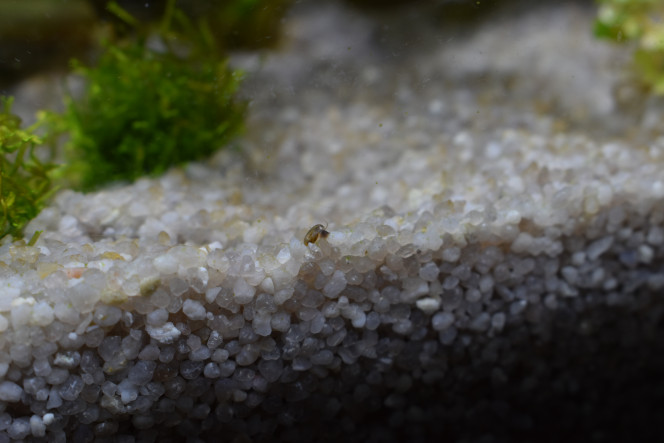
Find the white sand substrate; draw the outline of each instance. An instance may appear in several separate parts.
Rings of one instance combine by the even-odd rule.
[[[663,115],[660,101],[645,98],[621,66],[629,60],[629,50],[592,39],[592,7],[578,3],[556,3],[534,8],[511,6],[474,22],[453,26],[420,6],[369,14],[335,2],[306,2],[295,7],[285,22],[286,40],[278,51],[236,55],[233,62],[248,72],[243,94],[251,101],[247,135],[209,161],[89,194],[63,190],[25,231],[44,230],[36,246],[5,241],[0,248],[0,441],[99,442],[186,441],[456,441],[556,441],[563,438],[605,441],[638,435],[658,436],[654,416],[662,395],[662,304],[664,240],[664,140],[657,132]],[[317,222],[327,226],[329,236],[305,247],[305,233]]]

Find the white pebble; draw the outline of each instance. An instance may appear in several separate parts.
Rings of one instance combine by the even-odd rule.
[[[471,288],[466,291],[465,296],[466,301],[470,303],[475,303],[481,300],[482,298],[482,294],[479,290],[472,288]]]
[[[287,247],[283,247],[279,252],[276,257],[277,261],[282,265],[288,262],[291,258],[291,253],[289,248]]]
[[[432,317],[432,325],[433,329],[437,331],[441,331],[446,329],[450,327],[454,323],[455,319],[454,314],[447,312],[439,312]]]
[[[323,293],[326,297],[330,298],[334,298],[338,296],[345,288],[347,284],[346,278],[344,273],[339,270],[336,270],[330,279],[323,288]]]
[[[256,314],[252,322],[252,327],[254,331],[257,335],[265,337],[270,335],[272,331],[271,322],[271,316],[268,314]]]
[[[646,245],[641,245],[638,249],[639,261],[646,264],[650,264],[652,261],[654,257],[654,252],[652,248],[650,246]]]
[[[444,109],[444,105],[443,101],[436,99],[431,101],[430,101],[428,105],[428,110],[430,113],[435,115],[440,114],[440,112]]]
[[[580,266],[584,264],[586,260],[586,256],[585,252],[581,251],[578,251],[572,255],[572,259],[571,260],[572,264],[576,266]]]
[[[492,276],[488,274],[485,274],[480,278],[479,283],[479,289],[482,293],[486,293],[490,292],[493,288],[494,284],[494,280]]]
[[[660,198],[664,197],[664,184],[663,182],[658,180],[658,181],[653,182],[652,187],[653,194],[656,198]]]
[[[8,402],[16,402],[20,400],[23,390],[19,385],[10,381],[4,381],[0,383],[0,400]]]
[[[431,282],[437,279],[440,271],[437,265],[432,262],[430,262],[421,267],[419,271],[419,275],[423,280]]]
[[[167,253],[157,257],[153,261],[153,265],[156,270],[163,274],[173,274],[177,272],[179,267],[179,263],[176,257],[172,254]]]
[[[13,300],[20,295],[25,283],[19,276],[10,276],[12,277],[0,279],[0,311],[8,311],[11,309]]]
[[[267,277],[263,279],[263,280],[260,284],[260,288],[264,291],[269,294],[274,294],[275,290],[274,283],[271,277]]]
[[[41,437],[45,436],[46,427],[41,417],[37,416],[38,415],[34,415],[30,417],[30,426],[32,435],[36,437]]]
[[[50,391],[48,399],[46,406],[47,409],[52,409],[57,408],[61,406],[63,402],[60,396],[56,387],[52,387]]]
[[[358,310],[352,318],[351,321],[353,327],[358,328],[362,328],[365,326],[366,322],[366,315],[363,311],[359,310]]]
[[[285,288],[275,292],[274,296],[274,300],[275,304],[280,305],[282,304],[291,298],[294,292],[294,288]]]
[[[505,222],[509,224],[518,224],[521,220],[521,214],[516,210],[510,210],[506,213],[505,218]]]
[[[574,267],[570,266],[566,266],[561,269],[561,273],[562,275],[568,283],[572,285],[576,285],[578,278],[579,274],[577,269]]]
[[[21,441],[30,434],[30,424],[28,419],[22,417],[20,418],[16,417],[13,421],[11,425],[7,431],[7,435],[15,441]],[[7,440],[2,439],[6,442]]]
[[[103,327],[113,326],[119,321],[122,315],[122,312],[118,307],[102,305],[96,308],[93,315],[93,318],[96,324]]]
[[[49,412],[49,413],[44,414],[43,419],[42,419],[44,424],[47,426],[55,422],[55,416],[54,414]]]
[[[332,274],[335,270],[336,267],[334,262],[333,261],[328,259],[329,260],[323,260],[318,263],[318,265],[323,275],[328,276],[332,275]]]
[[[225,256],[222,250],[212,250],[208,255],[207,262],[210,267],[222,273],[226,273],[230,266],[230,261],[227,256]]]
[[[225,362],[228,358],[230,354],[229,353],[226,349],[217,349],[212,353],[211,360],[218,363],[220,363]]]
[[[664,243],[664,229],[657,226],[653,226],[649,231],[647,237],[647,242],[654,246],[658,246]]]
[[[371,311],[367,316],[365,327],[369,330],[373,330],[377,329],[381,322],[380,316],[381,315],[374,311]]]
[[[205,291],[205,299],[207,303],[213,303],[221,290],[221,287],[212,287],[214,288],[210,288]]]
[[[217,363],[211,362],[210,362],[205,365],[204,369],[203,374],[206,378],[216,378],[220,377],[221,373],[221,371]]]
[[[278,312],[271,316],[271,328],[277,331],[284,332],[288,330],[290,326],[290,315],[286,312],[282,311]]]
[[[173,343],[181,334],[180,330],[175,327],[172,322],[168,322],[162,326],[154,327],[146,324],[146,330],[150,336],[150,337],[159,342],[166,344]]]
[[[599,239],[590,244],[587,249],[587,253],[588,259],[592,261],[596,260],[604,253],[610,248],[614,240],[612,236],[606,236]]]
[[[233,287],[234,299],[235,302],[242,305],[246,304],[252,301],[255,293],[256,292],[256,288],[250,285],[242,278],[237,278]]]
[[[118,386],[118,392],[120,396],[122,403],[127,404],[135,400],[138,396],[138,390],[136,386],[130,381],[128,379],[124,379]]]
[[[52,323],[54,316],[54,312],[52,307],[45,301],[41,301],[36,304],[33,308],[32,317],[32,321],[36,324],[40,326],[46,326]]]
[[[432,314],[440,308],[440,300],[430,297],[426,297],[416,301],[416,306],[426,314]]]
[[[162,308],[159,308],[147,314],[146,319],[148,324],[152,326],[160,326],[164,324],[167,320],[169,315],[168,311]]]
[[[22,326],[26,325],[30,322],[32,309],[29,304],[22,304],[14,306],[10,314],[10,318],[12,325],[15,330]],[[21,300],[20,298],[16,300]]]
[[[452,248],[447,248],[443,251],[442,256],[443,260],[449,262],[453,263],[460,259],[461,252],[460,248],[456,247],[450,247]]]
[[[459,279],[455,276],[451,275],[447,277],[444,279],[442,287],[445,290],[449,290],[453,289],[458,285],[459,281]]]
[[[350,232],[343,230],[335,230],[331,231],[327,238],[327,240],[330,244],[334,246],[338,246],[343,244],[347,242],[347,241],[350,236]]]
[[[532,246],[534,242],[533,238],[530,234],[525,232],[521,232],[514,241],[511,246],[511,250],[517,253],[524,253],[529,251]]]
[[[199,302],[195,300],[188,299],[184,301],[182,308],[183,313],[189,318],[193,320],[202,320],[206,318],[206,311],[204,306]]]

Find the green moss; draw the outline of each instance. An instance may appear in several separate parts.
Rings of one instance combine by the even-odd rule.
[[[203,23],[208,27],[218,46],[223,49],[255,49],[274,46],[279,40],[281,21],[293,0],[227,0],[221,1],[199,0],[176,0],[175,6],[179,8],[196,24]],[[147,8],[143,3],[132,0],[117,0],[120,5],[135,14],[130,20],[126,19],[128,14],[123,10],[119,15],[115,4],[111,4],[111,15],[105,0],[90,0],[102,18],[109,19],[114,25],[115,31],[121,34],[131,32],[132,26],[127,26],[130,21],[136,21],[135,17],[139,17],[143,20],[153,22],[159,19],[168,6],[168,0],[152,0]],[[176,23],[173,29],[178,29]]]
[[[598,18],[595,24],[595,33],[597,37],[609,39],[618,42],[635,42],[636,46],[634,55],[635,65],[641,76],[648,86],[657,94],[664,94],[664,2],[660,0],[597,0],[599,7]]]
[[[11,112],[12,98],[0,97],[0,238],[10,234],[15,237],[20,237],[25,224],[37,215],[54,191],[49,173],[54,168],[53,164],[41,161],[36,155],[35,148],[43,142],[35,133],[36,126],[21,130],[21,119]]]
[[[275,42],[278,25],[291,0],[237,0],[215,3],[181,2],[195,9],[201,5],[206,6],[197,13],[189,12],[195,23],[175,7],[176,0],[167,0],[161,20],[157,25],[140,21],[113,2],[106,6],[131,32],[115,32],[117,37],[108,41],[94,67],[73,61],[73,69],[85,79],[85,90],[80,98],[67,97],[63,114],[46,111],[38,112],[38,123],[22,130],[20,118],[11,113],[12,99],[0,97],[0,208],[2,212],[0,238],[7,235],[20,236],[25,224],[39,213],[55,190],[53,181],[60,180],[63,185],[89,191],[112,181],[131,181],[143,175],[157,175],[174,166],[209,155],[229,142],[243,127],[246,104],[236,99],[235,94],[241,79],[241,72],[230,70],[223,51],[230,47],[260,47]],[[35,150],[51,148],[49,159],[59,158],[65,164],[57,169],[53,162],[40,160]],[[34,245],[40,235],[39,231],[29,242]],[[64,152],[57,152],[64,139]],[[40,137],[34,132],[42,128]]]
[[[55,125],[69,134],[67,149],[70,160],[67,171],[73,186],[88,191],[111,181],[133,180],[143,175],[160,174],[172,166],[207,156],[225,144],[241,130],[246,105],[233,98],[241,78],[241,73],[229,69],[225,57],[220,54],[206,27],[194,26],[170,3],[158,28],[142,27],[112,2],[111,9],[132,26],[137,26],[136,32],[131,38],[107,44],[96,66],[90,68],[76,61],[73,68],[85,78],[87,86],[83,98],[79,100],[68,99],[61,123]]]
[[[235,0],[214,3],[213,9],[206,19],[219,44],[229,48],[246,48],[253,49],[272,46],[278,41],[280,24],[281,20],[291,3],[291,0]]]

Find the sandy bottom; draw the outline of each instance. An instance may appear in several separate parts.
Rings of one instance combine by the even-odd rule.
[[[611,441],[661,437],[663,348],[664,140],[658,133],[663,103],[645,97],[623,65],[630,53],[591,38],[592,9],[577,2],[531,7],[514,4],[471,23],[449,24],[439,9],[409,8],[364,13],[335,2],[306,2],[295,7],[284,24],[287,33],[281,50],[260,54],[236,54],[232,62],[248,72],[243,93],[251,102],[247,135],[207,162],[86,195],[64,190],[26,229],[45,231],[35,246],[5,242],[0,248],[0,441],[434,441]],[[328,233],[303,244],[308,230],[320,223]]]

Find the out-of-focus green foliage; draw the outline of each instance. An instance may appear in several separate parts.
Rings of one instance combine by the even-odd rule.
[[[280,22],[285,12],[291,4],[292,0],[234,0],[222,2],[207,2],[213,5],[207,18],[210,28],[219,44],[227,48],[247,48],[252,49],[272,46],[278,41]]]
[[[109,5],[110,10],[137,30],[130,38],[107,44],[96,66],[89,68],[76,61],[73,68],[86,79],[86,92],[80,100],[68,99],[65,112],[59,122],[54,120],[52,127],[68,134],[67,151],[70,161],[66,170],[73,186],[85,190],[93,189],[105,183],[120,180],[133,180],[143,175],[161,173],[172,166],[209,155],[229,141],[242,127],[245,105],[234,98],[241,76],[239,72],[230,70],[205,24],[192,24],[170,1],[157,28],[142,25],[112,1]]]
[[[224,50],[233,49],[254,49],[274,46],[279,39],[281,22],[285,13],[294,0],[176,0],[175,6],[186,14],[192,22],[197,24],[201,23],[208,27],[219,48]],[[168,0],[151,0],[147,7],[144,2],[138,2],[134,0],[117,0],[117,4],[144,24],[159,19],[168,6]],[[119,20],[118,15],[108,10],[107,0],[88,0],[103,19],[107,19],[114,23],[115,30],[120,34],[131,32],[132,28],[126,26],[126,21]],[[173,29],[178,30],[177,23],[173,23]]]
[[[644,80],[653,90],[657,94],[664,94],[664,0],[597,0],[599,7],[598,18],[595,24],[595,33],[597,37],[605,38],[620,42],[632,41],[636,43],[634,57],[637,68]]]
[[[54,191],[49,173],[53,169],[54,165],[48,162],[43,162],[38,159],[34,149],[42,143],[42,139],[33,133],[39,123],[29,128],[21,129],[21,118],[11,113],[12,98],[0,97],[0,238],[10,234],[15,237],[20,235],[25,224],[37,215]]]
[[[54,191],[53,182],[85,190],[94,189],[108,182],[132,180],[146,174],[158,174],[175,165],[206,156],[228,143],[242,128],[247,104],[234,98],[241,78],[240,72],[229,69],[225,52],[228,48],[268,46],[275,42],[278,25],[291,0],[234,0],[227,2],[163,0],[161,20],[156,23],[137,18],[112,1],[105,6],[124,26],[124,31],[112,32],[94,66],[75,61],[72,68],[85,79],[85,92],[79,97],[67,96],[63,114],[40,110],[36,125],[22,129],[20,119],[11,112],[12,98],[0,98],[0,206],[2,217],[0,238],[9,234],[19,237],[26,223],[38,214]],[[37,155],[35,150],[51,148],[48,162]],[[53,158],[65,163],[56,169]],[[30,243],[36,242],[40,233],[35,233]]]

